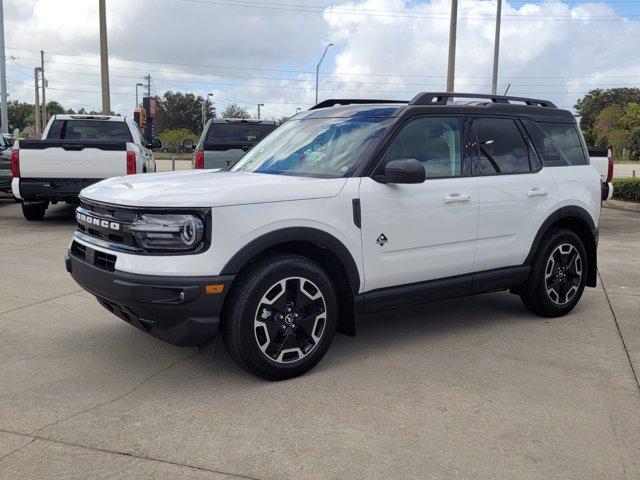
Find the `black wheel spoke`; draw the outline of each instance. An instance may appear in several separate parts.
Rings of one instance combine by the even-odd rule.
[[[316,345],[324,330],[324,319],[316,321],[317,317],[326,312],[326,305],[322,293],[312,281],[298,277],[291,277],[280,281],[267,290],[261,301],[254,321],[255,337],[262,352],[272,360],[281,363],[293,362],[301,359],[310,353]]]

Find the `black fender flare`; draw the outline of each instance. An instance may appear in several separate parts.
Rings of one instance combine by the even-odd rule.
[[[587,286],[595,286],[597,274],[597,254],[598,230],[593,219],[587,210],[581,207],[575,206],[566,206],[558,209],[551,214],[541,225],[535,237],[530,250],[524,262],[525,266],[531,264],[536,253],[544,236],[552,225],[561,220],[566,219],[575,219],[581,222],[588,228],[592,235],[592,238],[587,238],[585,244],[589,261],[589,268],[587,274]]]
[[[360,282],[360,277],[356,262],[347,247],[333,235],[319,229],[308,227],[288,227],[269,232],[253,240],[236,252],[221,270],[220,275],[228,275],[237,274],[251,259],[272,247],[291,242],[309,242],[328,250],[336,256],[344,268],[354,293],[359,292]]]

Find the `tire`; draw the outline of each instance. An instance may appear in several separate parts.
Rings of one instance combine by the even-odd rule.
[[[558,317],[566,314],[574,308],[580,299],[585,287],[588,268],[588,260],[584,244],[578,235],[571,230],[563,229],[554,229],[545,235],[534,258],[529,277],[520,294],[523,303],[532,312],[543,317]]]
[[[276,255],[256,263],[238,278],[222,315],[222,333],[226,349],[235,362],[252,374],[267,380],[281,380],[296,377],[310,370],[322,359],[332,342],[336,327],[338,310],[335,290],[329,277],[319,265],[304,257],[293,255]]]
[[[26,204],[22,203],[22,210],[24,218],[30,221],[40,221],[44,219],[46,209],[48,208],[48,202],[41,203],[36,203]]]

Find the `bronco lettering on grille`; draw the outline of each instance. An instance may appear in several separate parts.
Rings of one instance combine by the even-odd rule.
[[[93,225],[117,231],[119,231],[121,227],[120,223],[99,219],[79,212],[75,214],[78,221],[89,225]]]

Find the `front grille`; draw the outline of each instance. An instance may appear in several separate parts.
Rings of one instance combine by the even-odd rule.
[[[106,271],[113,272],[115,269],[115,265],[117,256],[93,249],[82,244],[74,240],[71,247],[71,254],[80,259],[96,267]]]
[[[130,209],[123,209],[115,207],[82,202],[76,213],[77,225],[79,231],[90,236],[112,243],[130,246],[131,247],[139,247],[134,237],[130,231],[130,226],[140,213]],[[91,222],[86,220],[91,218]]]

